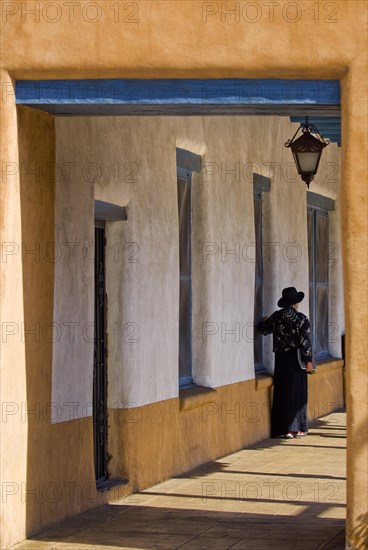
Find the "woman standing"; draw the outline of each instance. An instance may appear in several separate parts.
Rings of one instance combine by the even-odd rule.
[[[261,334],[266,335],[273,333],[273,350],[275,354],[274,389],[271,417],[271,436],[276,437],[282,435],[287,439],[305,436],[307,431],[307,402],[308,396],[307,373],[313,371],[312,358],[312,352],[310,340],[310,326],[307,316],[297,311],[298,305],[304,298],[304,292],[299,292],[293,287],[289,287],[282,290],[282,298],[278,301],[278,305],[281,309],[274,312],[270,317],[262,319],[257,328]],[[302,357],[306,364],[305,370],[300,367],[297,355],[297,348],[300,348]]]

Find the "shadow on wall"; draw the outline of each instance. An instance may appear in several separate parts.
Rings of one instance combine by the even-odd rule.
[[[361,515],[357,518],[355,531],[354,538],[356,550],[366,550],[368,547],[368,513],[366,513]]]

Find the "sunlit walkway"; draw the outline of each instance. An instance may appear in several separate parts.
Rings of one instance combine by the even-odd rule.
[[[345,499],[345,413],[338,412],[329,415],[314,424],[306,438],[295,440],[268,440],[203,466],[187,474],[169,480],[115,504],[106,506],[83,514],[16,546],[15,549],[71,549],[129,549],[238,550],[318,550],[344,550]]]

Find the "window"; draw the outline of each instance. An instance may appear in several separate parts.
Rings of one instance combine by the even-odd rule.
[[[191,318],[192,276],[191,259],[191,245],[192,233],[191,204],[192,200],[191,185],[191,177],[186,179],[182,176],[177,178],[178,192],[179,230],[179,254],[180,274],[179,307],[179,385],[186,385],[192,383],[192,376],[191,355],[192,357]]]
[[[263,315],[263,262],[262,239],[262,193],[259,191],[254,193],[254,211],[255,233],[255,284],[254,307],[254,352],[255,372],[263,370],[263,339],[261,334],[257,332],[256,327]]]
[[[192,375],[192,171],[200,171],[200,157],[182,149],[177,149],[177,185],[178,207],[179,229],[179,386],[183,387],[192,384],[193,380]]]
[[[264,371],[263,358],[263,336],[256,331],[256,327],[263,315],[263,247],[262,224],[262,192],[270,191],[270,179],[256,174],[253,175],[254,205],[255,241],[255,278],[254,301],[254,353],[255,373]]]
[[[317,194],[308,192],[308,243],[309,265],[309,284],[311,336],[312,347],[316,358],[321,358],[329,356],[329,320],[328,316],[329,302],[329,226],[328,210],[333,210],[333,201]]]

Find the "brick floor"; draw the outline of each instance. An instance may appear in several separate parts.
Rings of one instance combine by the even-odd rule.
[[[306,438],[295,440],[267,440],[200,467],[184,475],[176,477],[118,502],[80,515],[15,546],[15,550],[110,550],[115,549],[202,550],[341,550],[345,549],[344,536],[346,508],[345,484],[346,425],[344,412],[339,411],[331,414],[313,424]]]

